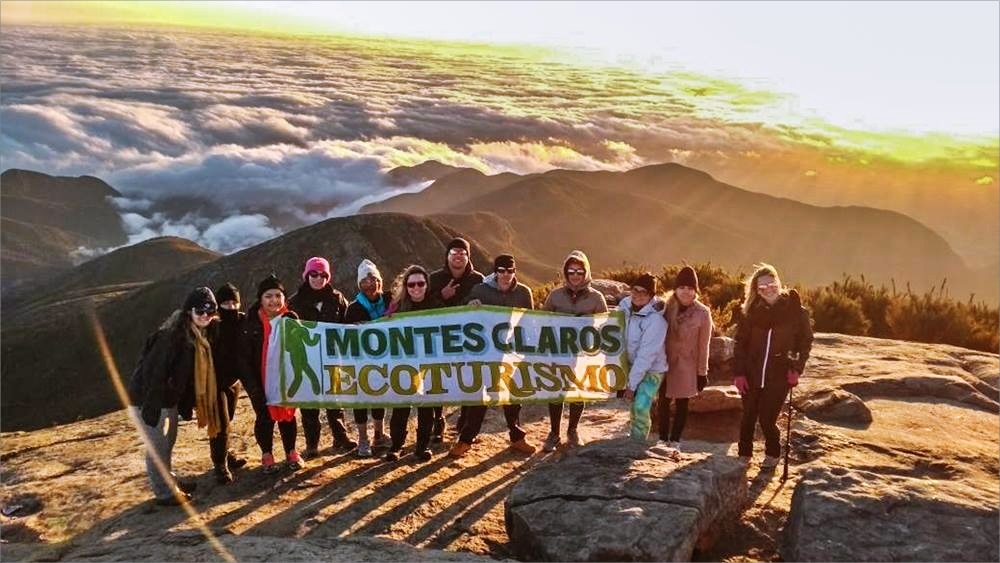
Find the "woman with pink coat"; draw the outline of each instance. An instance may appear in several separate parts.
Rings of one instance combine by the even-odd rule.
[[[659,445],[666,448],[671,453],[680,452],[680,439],[685,425],[689,399],[697,395],[707,384],[709,349],[713,326],[710,309],[698,300],[699,288],[697,274],[691,266],[684,266],[675,277],[675,289],[668,297],[664,312],[668,325],[666,344],[668,371],[659,389]],[[675,404],[673,425],[670,424],[670,405],[672,399]]]

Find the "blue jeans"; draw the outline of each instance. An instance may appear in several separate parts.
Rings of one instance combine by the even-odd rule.
[[[651,426],[651,408],[656,396],[664,373],[652,372],[647,372],[637,387],[630,409],[631,420],[630,427],[630,438],[637,441],[645,442]]]

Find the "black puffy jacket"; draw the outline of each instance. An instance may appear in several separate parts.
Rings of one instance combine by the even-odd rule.
[[[296,313],[301,320],[324,322],[343,323],[345,314],[348,307],[348,302],[343,294],[328,284],[319,290],[312,289],[308,282],[304,282],[295,294],[288,300],[288,308]]]
[[[128,389],[131,404],[140,407],[143,420],[147,425],[156,426],[159,419],[161,409],[177,407],[180,415],[185,421],[193,418],[194,398],[194,344],[187,332],[187,321],[181,318],[167,326],[161,328],[148,337],[138,364],[133,372]],[[211,343],[217,334],[216,323],[212,323],[206,333]]]
[[[255,302],[248,311],[243,321],[238,347],[240,372],[240,379],[248,395],[255,404],[264,404],[264,392],[261,377],[262,366],[261,362],[264,343],[264,329],[259,316],[260,302]],[[290,310],[282,316],[298,319],[298,315]]]
[[[758,299],[739,323],[735,340],[734,374],[746,377],[752,388],[763,388],[769,381],[774,383],[785,382],[788,370],[793,369],[801,374],[811,351],[813,335],[808,311],[803,307],[798,293],[793,289],[779,297],[773,305],[769,305],[762,299]]]

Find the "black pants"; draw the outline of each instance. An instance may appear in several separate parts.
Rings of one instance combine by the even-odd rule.
[[[434,406],[436,407],[431,407],[433,411],[433,422],[432,435],[439,437],[443,436],[445,425],[445,420],[443,414],[443,406]],[[462,407],[460,413],[458,424],[459,430],[464,421],[464,415],[466,407]]]
[[[254,428],[255,439],[263,454],[273,453],[273,435],[275,422],[271,417],[262,391],[250,394],[251,401],[256,417]],[[295,449],[297,434],[297,424],[293,417],[291,421],[277,422],[277,424],[283,447],[286,456]]]
[[[320,409],[301,409],[301,417],[304,436],[307,449],[318,449],[321,431],[320,418]],[[344,415],[342,409],[325,409],[328,423],[335,441],[339,441],[347,438],[346,428],[344,424]]]
[[[401,451],[405,443],[408,423],[411,407],[393,407],[390,422],[391,451],[396,452]],[[426,451],[430,442],[434,416],[434,407],[417,407],[417,431],[415,451]]]
[[[465,415],[465,420],[460,432],[459,441],[470,445],[480,432],[488,407],[476,405],[478,406],[468,406]],[[515,404],[513,405],[505,405],[502,407],[508,430],[511,443],[522,440],[526,434],[525,431],[518,426],[519,414],[521,410],[521,405]]]
[[[369,409],[354,409],[353,412],[354,419],[357,424],[366,424],[368,420]],[[371,411],[372,418],[379,420],[384,420],[385,416],[385,408],[372,408]]]
[[[237,389],[235,385],[232,387],[224,388],[219,391],[218,396],[218,408],[220,413],[226,413],[229,415],[222,417],[219,432],[215,437],[209,438],[210,456],[214,465],[219,465],[226,462],[228,447],[228,431],[230,423],[234,418],[237,395]]]
[[[658,400],[659,439],[663,441],[679,442],[685,425],[688,412],[689,398],[684,398],[673,399],[675,405],[674,414],[673,427],[670,426],[670,405],[671,399],[661,395]]]
[[[548,407],[550,422],[550,432],[555,435],[559,435],[561,420],[563,409],[563,403],[549,403]],[[580,402],[569,403],[569,419],[568,432],[572,432],[576,431],[584,409],[584,403]]]
[[[765,437],[765,454],[774,457],[781,456],[780,434],[776,423],[788,391],[787,383],[782,379],[777,378],[767,380],[764,389],[752,388],[743,396],[742,403],[743,409],[738,450],[740,456],[752,456],[755,428],[758,422]]]

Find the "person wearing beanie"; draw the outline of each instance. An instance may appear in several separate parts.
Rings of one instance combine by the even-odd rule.
[[[303,459],[296,449],[297,427],[294,407],[268,406],[264,389],[267,348],[273,319],[282,316],[298,318],[297,314],[289,310],[286,303],[283,283],[273,272],[257,285],[257,300],[249,309],[245,319],[240,341],[240,355],[242,379],[255,412],[254,434],[262,455],[261,462],[265,473],[272,474],[279,470],[273,455],[274,426],[277,424],[286,458],[286,466],[293,471],[303,468]]]
[[[608,313],[608,306],[602,293],[591,287],[592,278],[589,260],[585,253],[579,250],[572,250],[564,261],[562,271],[564,283],[549,294],[542,308],[544,310],[581,316]],[[544,451],[552,452],[561,444],[560,427],[564,403],[549,403],[550,431],[543,444]],[[567,444],[571,447],[579,446],[581,442],[578,433],[578,425],[583,413],[585,402],[574,402],[569,404],[569,416],[567,432]]]
[[[210,438],[216,436],[221,425],[217,403],[210,391],[216,389],[216,376],[213,362],[211,338],[213,338],[217,301],[208,287],[197,287],[187,295],[180,309],[174,311],[146,341],[128,385],[130,413],[140,431],[144,434],[146,471],[157,505],[177,505],[189,502],[195,485],[177,480],[171,471],[173,450],[177,436],[178,419],[191,420],[196,413],[199,427],[207,427]]]
[[[756,426],[760,426],[765,439],[765,456],[760,467],[767,469],[777,466],[781,453],[780,433],[776,423],[782,406],[791,388],[797,385],[811,351],[813,336],[809,312],[803,307],[797,291],[783,287],[775,267],[768,264],[756,264],[754,273],[746,279],[740,319],[734,340],[733,383],[741,394],[743,407],[738,446],[738,454],[744,463],[749,463],[753,452],[753,444]]]
[[[358,265],[357,272],[358,291],[354,300],[349,304],[345,316],[345,323],[358,324],[369,322],[382,317],[386,314],[390,303],[390,297],[383,289],[382,275],[376,265],[370,259],[365,259]],[[363,458],[373,456],[373,448],[388,448],[390,441],[384,430],[385,408],[374,408],[372,409],[353,409],[353,415],[358,431],[357,456]],[[368,428],[369,414],[372,420],[373,433],[372,440],[369,440]]]
[[[240,295],[238,289],[231,283],[226,283],[215,291],[220,321],[217,325],[216,337],[212,342],[212,353],[216,376],[217,388],[215,394],[217,398],[221,424],[217,435],[209,438],[210,457],[213,463],[216,479],[219,484],[226,484],[233,481],[232,472],[246,465],[246,459],[239,457],[229,449],[229,429],[234,418],[239,391],[239,380],[240,372],[238,350],[240,335],[245,316],[240,310]]]
[[[527,309],[534,309],[534,303],[531,289],[516,280],[516,262],[513,256],[506,254],[501,254],[494,259],[493,272],[471,290],[468,297],[468,305],[489,305]],[[471,448],[481,429],[488,407],[484,405],[474,405],[466,408],[464,424],[459,433],[458,440],[449,452],[450,457],[462,458]],[[509,434],[511,450],[530,455],[536,451],[536,447],[526,440],[526,432],[518,426],[521,404],[510,404],[502,407]]]
[[[321,257],[311,257],[306,261],[302,274],[302,281],[296,293],[288,300],[288,308],[296,313],[300,319],[307,321],[338,323],[344,323],[348,304],[346,297],[331,285],[332,270],[328,261]],[[321,428],[319,409],[303,408],[300,411],[305,444],[303,456],[306,460],[318,457]],[[347,433],[342,409],[325,409],[327,421],[333,437],[333,450],[350,450],[357,446],[356,442],[350,439]]]
[[[619,303],[619,309],[625,314],[626,350],[631,364],[623,397],[630,405],[630,438],[644,443],[651,427],[651,408],[667,368],[665,342],[668,326],[662,312],[662,302],[656,294],[657,287],[656,278],[648,272],[641,275],[632,285],[630,294]]]
[[[443,307],[453,307],[465,305],[468,300],[468,296],[473,287],[484,281],[483,274],[475,270],[471,260],[471,247],[468,241],[459,237],[451,240],[445,247],[445,263],[443,267],[431,273],[429,291],[440,299]],[[432,434],[432,442],[439,443],[443,441],[444,425],[443,407],[435,407],[435,419]],[[469,407],[461,407],[456,430],[460,433],[465,421],[465,415]]]
[[[696,271],[690,266],[684,265],[677,274],[673,291],[668,294],[663,314],[667,321],[668,329],[666,349],[668,370],[659,388],[658,399],[659,439],[657,446],[668,455],[677,455],[680,450],[680,440],[686,421],[689,399],[697,395],[707,384],[709,349],[713,326],[710,309],[698,300],[698,280]],[[671,401],[674,405],[673,425],[671,426]]]

